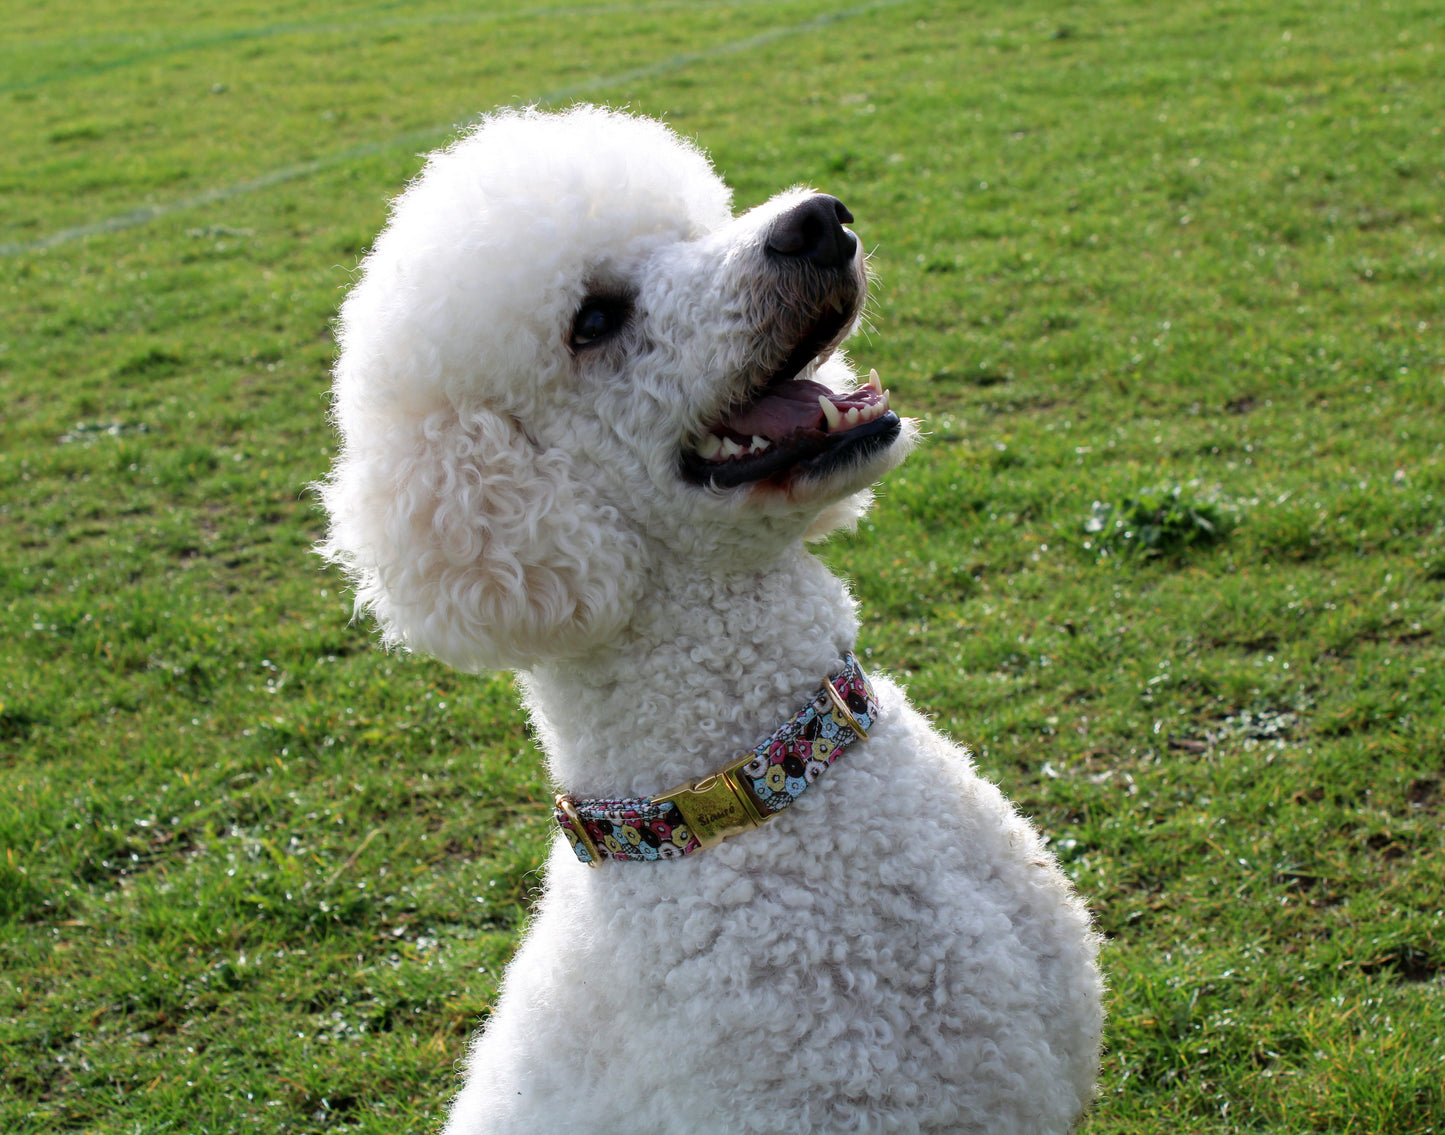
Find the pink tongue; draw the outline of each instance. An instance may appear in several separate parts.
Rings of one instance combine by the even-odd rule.
[[[810,380],[794,380],[764,394],[757,400],[741,408],[721,424],[727,430],[746,437],[759,436],[777,439],[801,429],[817,428],[823,418],[818,399],[831,393],[827,387]]]

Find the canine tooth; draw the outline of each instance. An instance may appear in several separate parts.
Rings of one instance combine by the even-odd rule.
[[[868,380],[866,386],[870,387],[879,393],[883,393],[878,373],[875,369],[870,369]]]
[[[767,449],[771,443],[770,439],[760,436],[753,436],[751,440],[751,446],[749,452],[754,453],[761,452]]]
[[[723,438],[721,446],[721,455],[725,458],[731,458],[743,452],[743,448],[736,442],[730,438]]]
[[[834,430],[842,423],[843,419],[842,415],[838,409],[826,395],[820,395],[818,400],[825,418],[828,430]]]
[[[696,450],[699,455],[705,459],[712,459],[717,457],[723,446],[722,439],[713,434],[708,434],[698,443]]]
[[[845,417],[847,424],[851,426],[859,423],[860,415],[858,408],[850,408]]]
[[[881,406],[886,412],[890,407],[890,393],[887,389],[882,391]]]

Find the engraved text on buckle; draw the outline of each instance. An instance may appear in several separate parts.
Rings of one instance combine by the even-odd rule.
[[[750,752],[745,758],[715,773],[688,784],[680,786],[653,798],[654,803],[673,803],[691,833],[703,848],[710,848],[727,838],[758,826],[770,817],[760,812],[751,794],[737,776],[738,770],[754,756]]]

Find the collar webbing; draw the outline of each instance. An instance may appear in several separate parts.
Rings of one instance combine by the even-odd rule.
[[[876,695],[852,652],[845,655],[843,671],[829,680],[801,710],[751,750],[710,775],[652,797],[625,799],[575,799],[569,795],[557,795],[555,819],[580,861],[596,868],[606,858],[637,861],[673,858],[713,846],[725,838],[756,827],[791,805],[820,774],[828,769],[856,739],[865,738],[878,713]]]

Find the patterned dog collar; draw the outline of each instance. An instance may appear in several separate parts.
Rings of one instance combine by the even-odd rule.
[[[856,740],[865,738],[879,711],[873,689],[852,653],[847,653],[841,674],[825,681],[821,690],[791,719],[747,753],[714,773],[654,797],[626,799],[575,799],[569,795],[557,795],[555,819],[580,861],[598,868],[604,859],[633,860],[669,859],[713,846],[729,837],[758,826],[786,808]]]

